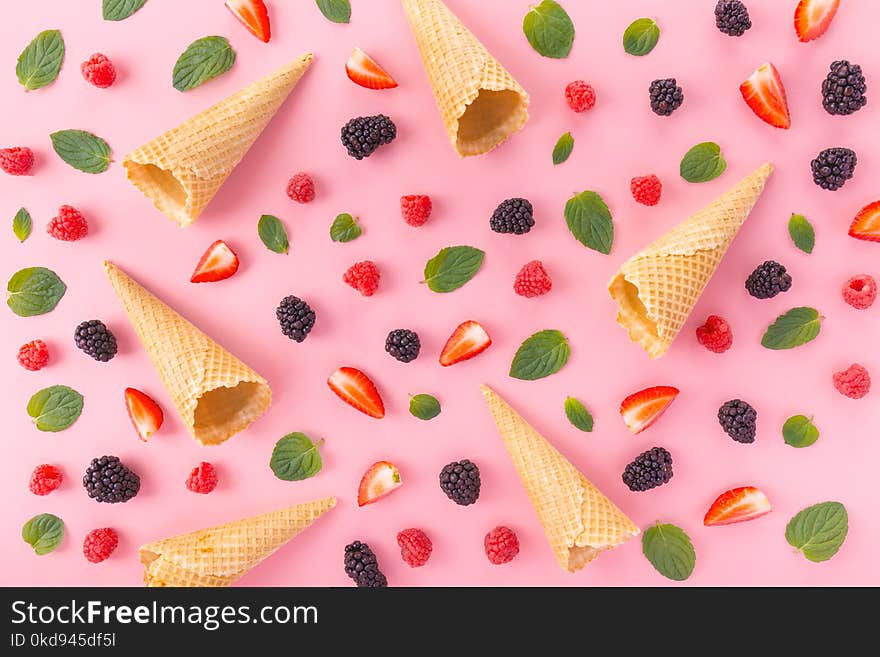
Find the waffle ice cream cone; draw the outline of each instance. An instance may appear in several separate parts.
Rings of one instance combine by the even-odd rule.
[[[157,209],[183,227],[188,226],[198,217],[289,95],[311,63],[312,55],[306,54],[239,91],[126,155],[123,163],[128,179],[152,201]]]
[[[288,508],[153,542],[139,547],[139,558],[145,568],[144,583],[150,587],[214,587],[229,586],[276,551],[336,505],[336,498],[329,497],[293,506]]]
[[[579,570],[605,550],[612,549],[639,534],[640,529],[539,433],[528,424],[511,406],[485,384],[481,389],[492,415],[534,508],[544,528],[547,538],[560,566],[571,573]]]
[[[510,74],[440,0],[403,0],[403,4],[433,90],[436,101],[450,140],[457,153],[463,157],[486,153],[523,127],[528,118],[529,96]]]
[[[764,164],[723,195],[625,262],[608,284],[609,292],[618,305],[617,322],[627,329],[631,340],[641,345],[652,359],[661,357],[669,349],[748,215],[761,194],[773,168],[771,164]]]
[[[246,427],[268,409],[271,399],[271,391],[265,379],[218,344],[110,262],[104,262],[105,270],[121,303],[185,425],[193,437],[202,444],[219,444]]]

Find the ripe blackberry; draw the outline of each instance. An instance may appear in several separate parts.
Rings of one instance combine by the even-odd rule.
[[[734,399],[723,404],[718,411],[718,420],[725,432],[734,440],[741,443],[749,444],[755,442],[757,412],[750,404],[738,399]]]
[[[667,79],[657,79],[651,82],[649,89],[650,102],[652,111],[661,116],[669,116],[683,103],[683,93],[682,88],[678,86],[675,78],[669,78]]]
[[[385,576],[379,569],[376,556],[368,545],[359,541],[354,541],[345,547],[344,558],[344,566],[346,574],[356,583],[357,587],[374,588],[387,587],[387,580]]]
[[[823,106],[830,115],[849,115],[861,109],[867,102],[865,95],[866,89],[866,83],[860,66],[851,64],[847,59],[832,62],[830,71],[822,84],[821,91],[823,99]]]
[[[390,143],[395,139],[397,134],[396,127],[389,117],[381,114],[373,116],[352,118],[341,130],[341,140],[349,155],[358,160],[368,157],[381,145]]]
[[[389,354],[400,362],[407,363],[417,358],[420,351],[420,340],[418,334],[411,330],[407,329],[397,329],[390,332],[386,338],[385,349]]]
[[[739,0],[718,0],[715,9],[715,14],[716,26],[721,32],[730,36],[738,37],[743,35],[752,26],[746,6]]]
[[[622,479],[631,491],[643,492],[667,483],[673,477],[672,460],[671,454],[665,449],[661,447],[655,447],[642,453],[627,465],[622,475]]]
[[[297,342],[302,342],[313,328],[316,317],[315,313],[307,303],[295,296],[291,295],[283,298],[276,310],[276,315],[284,335]]]
[[[815,184],[824,189],[834,191],[843,186],[848,179],[852,178],[857,161],[857,156],[853,150],[846,148],[830,148],[822,151],[811,162],[811,168]]]
[[[466,459],[456,462],[452,462],[443,467],[439,475],[440,487],[447,496],[457,504],[464,506],[472,504],[478,499],[481,486],[479,470],[477,465]]]
[[[99,502],[112,503],[126,502],[136,496],[140,487],[140,480],[139,476],[123,464],[117,456],[104,456],[97,458],[93,458],[83,477],[83,484],[89,496]]]
[[[511,198],[505,200],[497,206],[490,220],[490,228],[496,233],[512,233],[518,235],[528,233],[534,225],[533,208],[530,202],[523,198]]]
[[[117,342],[115,336],[100,320],[89,320],[81,323],[76,327],[74,335],[76,346],[97,361],[106,362],[113,358],[117,352]]]
[[[745,282],[745,286],[750,295],[759,299],[766,299],[774,297],[778,294],[789,290],[792,283],[792,278],[786,271],[786,267],[774,261],[770,260],[762,263],[750,274]]]

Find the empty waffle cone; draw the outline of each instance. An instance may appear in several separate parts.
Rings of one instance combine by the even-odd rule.
[[[440,0],[403,0],[403,4],[433,90],[438,107],[452,145],[460,156],[480,155],[489,151],[523,127],[528,118],[529,96],[510,74]]]
[[[144,583],[150,587],[215,587],[228,586],[244,575],[335,506],[336,498],[328,497],[272,512],[243,519],[146,544],[139,548],[139,559],[145,568]]]
[[[539,433],[528,424],[511,406],[485,384],[481,389],[492,415],[534,508],[542,524],[549,543],[560,566],[571,573],[579,570],[605,550],[612,549],[639,534],[639,528]]]
[[[666,353],[687,319],[736,235],[757,201],[773,168],[771,164],[764,164],[723,195],[625,262],[608,284],[609,292],[618,305],[617,322],[627,329],[631,340],[641,345],[651,358],[658,358]]]
[[[193,437],[202,444],[219,444],[245,428],[268,409],[271,401],[271,391],[265,379],[206,335],[110,262],[104,262],[105,270],[121,303],[185,425]]]
[[[152,201],[158,210],[184,227],[192,223],[201,213],[273,117],[311,63],[312,55],[306,54],[248,86],[126,155],[123,162],[128,179]]]

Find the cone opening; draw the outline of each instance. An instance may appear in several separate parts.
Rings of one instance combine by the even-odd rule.
[[[194,413],[193,434],[202,444],[218,444],[242,430],[263,413],[269,404],[269,387],[262,383],[244,381],[232,387],[223,386],[207,391],[199,397]]]
[[[183,185],[171,171],[161,168],[153,164],[143,164],[128,160],[124,163],[130,181],[147,196],[151,199],[159,210],[168,216],[176,219],[180,223],[179,217],[186,214],[189,196]]]
[[[527,118],[525,101],[520,93],[512,90],[493,90],[481,89],[475,98],[466,108],[463,115],[459,118],[456,138],[457,148],[462,155],[471,155],[484,153],[501,143],[511,134],[520,128]]]

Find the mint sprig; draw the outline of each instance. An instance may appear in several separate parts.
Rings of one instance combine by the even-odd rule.
[[[509,373],[511,377],[523,380],[535,380],[546,377],[559,371],[567,363],[570,356],[570,346],[564,334],[557,330],[544,330],[532,335],[523,342],[517,351],[512,362]]]
[[[270,215],[262,215],[258,223],[258,234],[261,240],[269,250],[279,254],[287,254],[289,250],[289,243],[286,231],[281,221],[276,216]]]
[[[351,6],[349,0],[316,0],[316,4],[323,15],[329,20],[336,23],[349,23],[351,15]]]
[[[574,26],[568,14],[561,5],[553,0],[543,0],[539,5],[532,7],[523,19],[523,31],[527,39],[536,52],[546,57],[559,59],[569,57],[575,34]]]
[[[103,0],[102,5],[102,16],[105,21],[121,21],[129,17],[143,7],[147,0]]]
[[[812,417],[808,417],[803,415],[796,415],[787,419],[784,424],[782,430],[784,441],[789,445],[796,448],[802,448],[807,447],[815,443],[818,439],[820,434],[818,428],[812,423]]]
[[[819,335],[823,318],[816,309],[808,307],[796,307],[779,316],[768,328],[762,338],[761,344],[766,348],[774,350],[790,349],[807,343],[813,340]]]
[[[55,385],[43,389],[34,394],[30,399],[27,406],[27,413],[33,420],[38,430],[46,432],[58,432],[68,428],[80,417],[83,409],[84,400],[82,395],[68,386],[60,385]]]
[[[680,176],[688,182],[698,183],[711,181],[719,176],[726,170],[727,164],[721,152],[720,146],[713,142],[702,142],[689,149],[680,162]]]
[[[16,68],[16,73],[19,83],[27,90],[34,90],[47,86],[56,80],[61,68],[65,52],[65,46],[64,41],[59,30],[46,30],[41,32],[28,44],[19,56]]]
[[[13,219],[12,225],[14,235],[18,238],[20,242],[24,242],[30,235],[32,230],[32,221],[29,212],[23,207],[18,210]]]
[[[848,532],[848,514],[843,504],[835,501],[829,501],[810,506],[797,513],[786,526],[785,536],[788,543],[803,554],[809,561],[820,562],[831,559],[838,551],[844,542]]]
[[[565,205],[564,214],[568,227],[574,237],[584,245],[606,255],[610,253],[614,237],[614,228],[611,213],[603,199],[598,193],[591,191],[584,191],[572,197]]]
[[[270,467],[277,478],[286,481],[297,481],[309,478],[317,474],[322,468],[322,460],[318,448],[324,443],[323,438],[314,444],[306,434],[295,432],[287,435],[278,440],[273,450],[270,460]]]
[[[564,403],[564,408],[567,418],[573,426],[584,432],[592,432],[594,424],[593,417],[581,401],[573,397],[567,397]]]
[[[447,293],[459,288],[472,279],[482,265],[485,253],[481,250],[470,246],[454,246],[441,249],[438,253],[425,264],[423,281],[432,291],[440,293]]]
[[[14,313],[23,317],[45,314],[53,310],[64,295],[67,288],[63,281],[53,271],[43,267],[31,267],[20,270],[13,275],[8,282],[7,289],[9,296],[7,303]]]
[[[87,173],[96,174],[106,171],[111,160],[111,149],[105,140],[91,133],[81,130],[69,129],[55,132],[50,135],[53,148],[62,160],[74,168]]]
[[[221,36],[206,36],[191,43],[180,56],[174,65],[172,77],[173,87],[179,91],[183,92],[193,89],[210,80],[228,71],[235,61],[236,55],[227,39]]]
[[[23,525],[21,533],[22,539],[32,547],[37,555],[44,555],[53,551],[60,545],[64,535],[64,523],[60,518],[52,514],[45,513],[34,516]]]
[[[362,234],[362,230],[355,219],[350,214],[342,213],[335,218],[330,229],[330,234],[332,241],[344,243],[354,240]]]
[[[791,238],[797,248],[804,252],[809,254],[813,251],[815,243],[815,234],[814,229],[810,222],[802,214],[792,214],[788,224],[788,230]]]
[[[651,52],[658,42],[660,34],[660,30],[656,22],[649,18],[640,18],[631,23],[624,32],[622,41],[625,52],[632,55],[639,56],[644,56]]]
[[[411,397],[410,401],[409,410],[412,415],[417,418],[426,421],[433,419],[441,413],[441,406],[438,400],[434,396],[427,394],[418,394]]]
[[[696,553],[689,537],[683,530],[674,525],[658,523],[644,531],[642,538],[643,554],[661,575],[675,581],[683,581],[689,578],[694,569],[696,561]]]
[[[567,132],[559,138],[554,147],[552,154],[552,160],[554,165],[560,164],[566,161],[572,153],[574,145],[574,139],[569,131]]]

